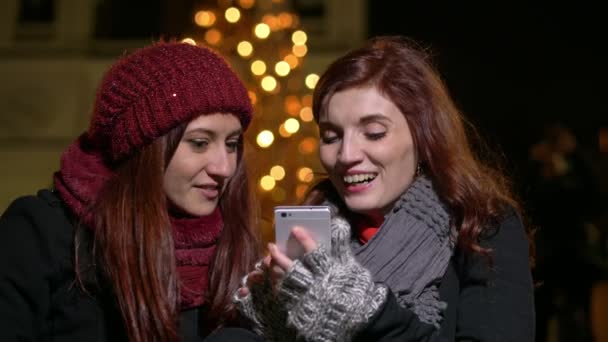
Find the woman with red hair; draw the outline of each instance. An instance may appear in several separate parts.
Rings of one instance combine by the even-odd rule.
[[[307,252],[301,259],[291,260],[272,245],[263,266],[250,273],[247,285],[237,292],[236,300],[242,310],[256,325],[256,331],[271,340],[281,340],[286,336],[312,341],[532,341],[534,337],[533,283],[530,270],[529,239],[520,216],[520,207],[511,194],[507,180],[498,169],[491,167],[474,155],[463,118],[450,98],[445,86],[423,52],[413,42],[401,37],[379,37],[333,62],[317,83],[314,94],[313,109],[320,135],[319,154],[328,178],[318,184],[308,196],[306,204],[326,204],[332,208],[332,246],[319,246],[304,229],[296,228],[291,232]]]
[[[62,154],[60,169],[54,175],[54,190],[40,190],[36,196],[21,197],[13,202],[0,218],[0,341],[199,341],[217,328],[241,325],[232,298],[241,277],[260,256],[252,203],[243,158],[243,134],[252,119],[252,107],[245,87],[223,58],[209,49],[176,42],[160,42],[120,57],[105,75],[98,90],[90,127]],[[248,331],[226,328],[221,336],[254,335]]]

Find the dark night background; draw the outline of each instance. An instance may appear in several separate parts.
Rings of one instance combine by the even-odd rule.
[[[431,47],[436,63],[459,107],[477,127],[490,146],[500,148],[506,155],[515,176],[520,176],[521,166],[526,161],[529,146],[539,138],[544,123],[559,121],[570,127],[581,143],[597,150],[597,133],[599,126],[608,124],[608,114],[604,101],[606,97],[607,56],[604,48],[606,31],[605,12],[600,10],[600,5],[568,2],[559,5],[555,2],[549,5],[533,4],[518,5],[511,2],[480,5],[476,3],[426,1],[408,2],[369,1],[369,35],[403,34]]]

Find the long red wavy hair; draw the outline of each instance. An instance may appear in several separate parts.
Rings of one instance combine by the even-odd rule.
[[[331,98],[335,93],[352,88],[373,86],[394,103],[404,115],[409,125],[417,152],[418,159],[424,173],[432,179],[438,193],[450,209],[454,227],[459,231],[458,246],[466,251],[486,254],[490,252],[479,245],[479,238],[486,227],[500,219],[509,207],[521,212],[521,208],[511,192],[511,184],[499,167],[481,161],[471,148],[471,139],[475,139],[476,147],[484,146],[472,126],[467,123],[448,94],[447,88],[430,62],[428,55],[411,40],[399,36],[375,37],[361,48],[352,51],[332,63],[318,81],[313,96],[313,110],[316,121],[326,109]],[[307,203],[317,203],[327,194],[329,182],[325,181],[310,193]],[[481,151],[485,161],[492,158],[490,150]]]

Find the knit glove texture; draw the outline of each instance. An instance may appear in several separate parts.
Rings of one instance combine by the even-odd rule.
[[[273,290],[271,281],[269,277],[265,276],[263,282],[254,284],[249,287],[250,293],[244,297],[240,297],[235,294],[234,301],[240,313],[250,321],[253,330],[259,335],[263,336],[267,342],[290,341],[296,341],[296,330],[287,327],[287,313],[284,305],[280,304],[275,295]]]
[[[383,286],[374,283],[371,274],[355,260],[350,248],[350,226],[344,221],[333,219],[332,224],[332,248],[331,256],[323,245],[295,262],[279,285],[279,300],[287,310],[287,325],[296,329],[298,337],[308,341],[350,341],[353,337],[379,308],[386,299],[387,289]]]

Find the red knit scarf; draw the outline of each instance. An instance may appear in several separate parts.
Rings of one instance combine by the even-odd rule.
[[[208,272],[210,262],[215,252],[217,240],[223,227],[221,211],[217,207],[214,212],[208,216],[197,218],[171,218],[171,223],[173,227],[176,264],[180,280],[180,309],[182,310],[198,306],[205,302],[209,281]],[[78,140],[70,145],[62,155],[59,171],[54,174],[54,185],[61,198],[85,225],[92,227],[94,220],[92,213],[86,209],[94,200],[96,195],[113,175],[113,171],[105,164],[101,155],[87,142],[86,135],[82,135]]]
[[[210,262],[215,253],[218,238],[221,232],[223,225],[222,215],[218,207],[214,212],[207,216],[196,218],[171,218],[171,222],[174,229],[173,231],[177,269],[180,279],[180,309],[186,309],[198,306],[205,302],[209,281],[209,270]]]

